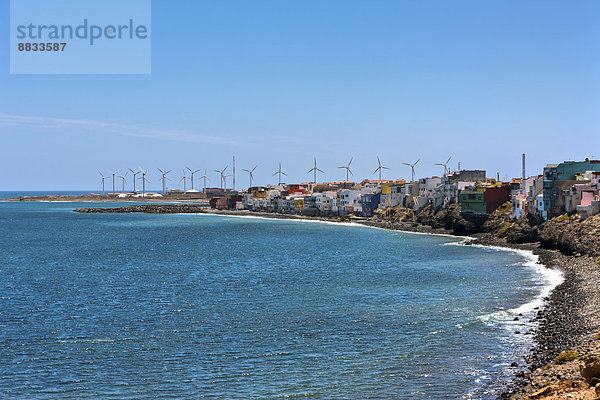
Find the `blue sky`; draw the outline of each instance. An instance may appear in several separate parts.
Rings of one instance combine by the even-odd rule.
[[[177,188],[183,166],[213,170],[231,164],[231,156],[237,156],[238,185],[248,183],[240,169],[256,166],[255,184],[275,183],[272,174],[280,161],[291,182],[310,181],[308,171],[316,155],[325,180],[342,180],[345,171],[336,168],[353,157],[354,178],[373,178],[378,155],[388,167],[384,178],[410,178],[410,169],[401,163],[421,160],[416,170],[419,177],[439,174],[442,168],[434,165],[452,156],[453,168],[459,160],[463,168],[488,170],[488,176],[520,176],[520,154],[528,153],[528,174],[540,173],[545,164],[600,155],[600,2],[574,1],[316,1],[240,1],[152,0],[152,73],[148,75],[9,75],[8,49],[0,54],[0,138],[2,142],[0,190],[42,190],[99,189],[98,169],[106,174],[140,166],[152,170],[153,187],[159,188],[157,167],[174,170],[171,187]],[[9,48],[9,1],[3,0],[0,15],[0,46]],[[211,172],[212,186],[219,186],[218,174]]]

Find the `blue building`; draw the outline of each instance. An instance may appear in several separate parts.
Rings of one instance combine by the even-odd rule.
[[[381,198],[381,192],[375,193],[363,194],[360,198],[361,205],[362,207],[362,211],[364,216],[368,217],[372,216],[374,211],[378,208]]]
[[[550,218],[560,215],[565,213],[565,193],[568,193],[573,185],[577,183],[576,174],[580,174],[589,171],[600,171],[600,160],[587,160],[579,162],[572,161],[568,161],[555,165],[548,165],[544,168],[543,185],[543,197],[544,209]]]

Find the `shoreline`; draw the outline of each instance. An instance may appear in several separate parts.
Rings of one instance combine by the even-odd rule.
[[[558,284],[553,286],[547,295],[541,298],[542,303],[533,307],[531,320],[527,322],[532,325],[533,343],[526,359],[512,364],[510,369],[514,374],[514,378],[505,388],[499,398],[505,399],[522,400],[534,398],[554,398],[541,394],[531,396],[547,388],[553,390],[545,390],[549,396],[561,390],[571,393],[573,399],[593,399],[594,388],[588,388],[581,384],[579,369],[581,358],[598,353],[600,349],[600,340],[595,339],[595,335],[600,331],[600,268],[596,265],[593,257],[585,256],[566,255],[557,250],[541,248],[538,244],[513,244],[489,234],[458,235],[444,229],[435,229],[429,226],[403,223],[397,224],[363,219],[351,220],[343,220],[335,218],[314,217],[243,210],[214,210],[210,209],[201,214],[274,219],[299,220],[308,220],[332,223],[349,223],[376,228],[418,234],[428,234],[465,239],[461,244],[528,252],[537,257],[536,263],[547,269],[560,271],[563,280]],[[576,350],[580,357],[563,365],[558,365],[553,362],[557,354],[567,350]],[[587,283],[582,288],[582,282]]]
[[[571,393],[573,399],[596,399],[599,395],[582,380],[579,370],[582,359],[593,354],[600,355],[600,341],[594,338],[600,330],[600,269],[593,257],[579,254],[573,255],[566,255],[557,250],[553,250],[540,247],[539,243],[525,244],[508,243],[506,238],[500,238],[490,233],[478,233],[466,235],[456,234],[452,230],[438,229],[415,222],[394,222],[360,218],[352,219],[329,218],[242,210],[227,210],[201,209],[196,205],[195,211],[187,210],[180,212],[167,211],[158,213],[185,213],[277,219],[317,221],[329,223],[350,223],[369,227],[420,234],[432,234],[464,239],[464,245],[474,245],[532,252],[544,268],[560,270],[563,275],[563,282],[554,286],[541,305],[534,308],[530,322],[535,326],[527,334],[533,335],[533,344],[526,359],[512,364],[509,370],[514,373],[514,377],[499,398],[518,400],[537,398],[559,399],[564,397],[547,397],[564,393]],[[553,360],[560,353],[567,350],[576,350],[581,356],[562,365],[555,364]],[[193,205],[178,205],[192,209]],[[149,212],[147,211],[122,211],[126,212]],[[105,212],[100,210],[83,212]]]

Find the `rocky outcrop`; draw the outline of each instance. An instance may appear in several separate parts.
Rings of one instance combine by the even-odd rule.
[[[596,354],[588,356],[584,359],[584,364],[580,366],[580,371],[582,378],[592,386],[600,385],[600,354]]]
[[[526,214],[517,219],[506,231],[506,239],[508,243],[527,243],[538,242],[539,238],[537,224],[537,220],[532,214]]]
[[[577,215],[570,216],[564,215],[545,222],[538,227],[539,237],[541,244],[545,247],[558,249],[568,254],[586,254],[596,257],[600,256],[600,215],[596,215],[583,220]]]
[[[394,224],[405,223],[416,223],[417,219],[415,214],[413,210],[405,207],[397,206],[397,207],[385,209],[386,210],[376,210],[373,217],[377,220],[383,221]]]
[[[136,205],[114,208],[86,208],[73,210],[74,212],[81,213],[139,213],[162,214],[189,213],[201,213],[206,211],[198,205],[190,204],[147,204],[145,205]]]

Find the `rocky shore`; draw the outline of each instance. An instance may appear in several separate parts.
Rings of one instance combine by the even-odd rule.
[[[426,233],[448,234],[474,237],[467,244],[505,247],[532,251],[546,267],[560,269],[564,275],[564,282],[553,290],[534,318],[536,329],[533,338],[534,345],[528,359],[512,363],[516,379],[502,393],[501,398],[517,400],[534,399],[600,399],[600,215],[584,219],[577,215],[563,216],[544,222],[528,216],[512,221],[506,215],[508,205],[487,216],[462,212],[459,205],[452,205],[437,212],[428,206],[417,214],[411,209],[399,207],[376,212],[372,218],[351,220],[365,225],[388,229]],[[207,213],[293,219],[316,219],[330,221],[343,221],[338,218],[318,217],[260,212],[208,210],[192,204],[151,204],[113,208],[97,208],[74,210],[80,213]]]
[[[145,204],[143,205],[135,205],[113,208],[104,207],[100,208],[86,208],[73,210],[78,213],[138,213],[161,214],[195,213],[201,213],[206,212],[206,209],[199,205],[193,204]]]

